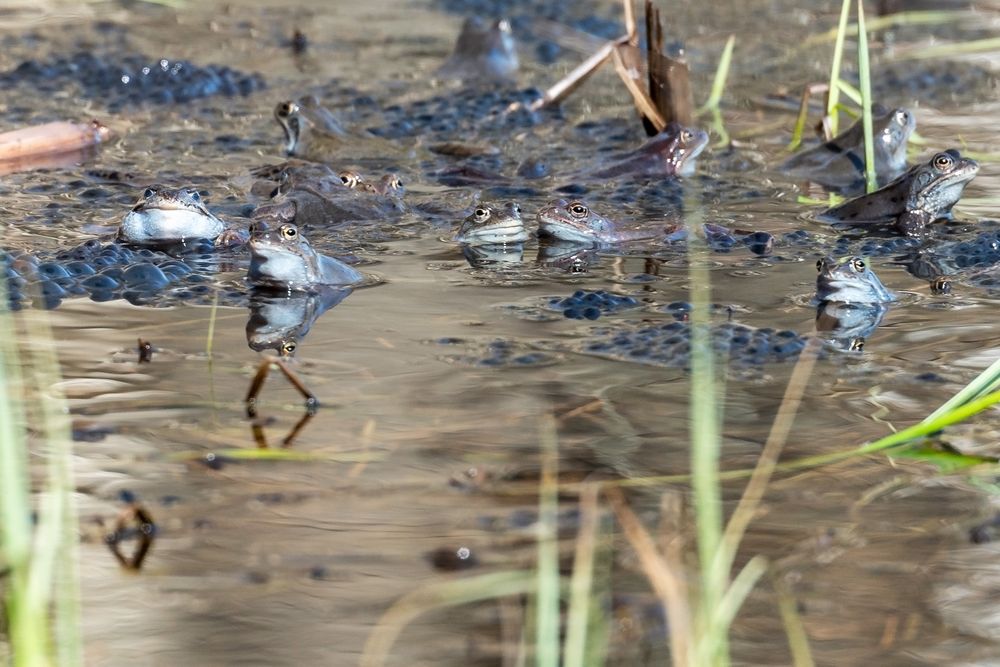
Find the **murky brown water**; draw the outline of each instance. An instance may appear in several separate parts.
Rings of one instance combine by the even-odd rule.
[[[587,326],[573,320],[530,321],[511,309],[584,288],[636,295],[645,307],[623,318],[664,317],[658,307],[688,297],[684,261],[664,261],[657,277],[638,282],[647,265],[641,257],[604,257],[584,275],[534,267],[532,243],[523,262],[504,269],[473,269],[446,239],[451,230],[406,218],[380,237],[349,231],[341,241],[386,283],[357,291],[319,320],[298,350],[295,367],[323,404],[294,440],[294,451],[317,457],[308,461],[229,461],[214,469],[199,460],[213,451],[257,446],[241,402],[260,357],[245,345],[246,308],[218,308],[211,359],[204,353],[212,309],[201,304],[154,308],[76,298],[50,311],[71,408],[81,429],[109,432],[105,438],[75,446],[83,532],[83,596],[87,662],[94,665],[357,664],[369,633],[393,602],[419,586],[464,575],[436,571],[426,556],[437,549],[471,548],[482,572],[532,566],[531,533],[509,526],[512,513],[533,509],[533,498],[462,489],[450,482],[470,469],[493,475],[537,470],[540,418],[592,406],[559,422],[562,469],[634,477],[685,472],[688,459],[687,375],[682,371],[579,356],[556,343],[575,340]],[[411,102],[448,88],[422,84],[448,52],[461,20],[423,5],[379,1],[279,8],[259,3],[190,7],[181,12],[157,6],[101,4],[13,10],[2,21],[0,68],[90,45],[103,51],[120,40],[131,52],[225,64],[265,74],[270,88],[245,98],[210,98],[179,107],[144,106],[110,114],[99,103],[56,97],[0,99],[0,130],[50,119],[102,117],[120,136],[90,164],[209,189],[225,214],[244,203],[248,168],[280,160],[280,132],[270,115],[276,100],[340,85],[357,87],[387,105],[396,92]],[[751,526],[742,554],[765,554],[796,599],[817,665],[997,664],[995,546],[969,544],[968,528],[992,516],[989,477],[943,476],[924,464],[876,456],[781,478],[772,484],[762,514]],[[996,294],[963,286],[947,297],[931,296],[925,283],[884,259],[875,263],[883,282],[902,296],[861,354],[837,356],[817,364],[785,454],[797,457],[844,449],[907,425],[927,414],[995,358]],[[793,116],[754,108],[748,100],[824,76],[830,44],[788,51],[787,46],[833,25],[835,17],[777,2],[749,9],[739,2],[679,8],[670,21],[671,35],[687,41],[701,92],[730,30],[739,36],[727,114],[734,132],[784,120],[785,125],[735,157],[708,150],[699,169],[722,180],[692,179],[686,187],[710,221],[780,233],[804,227],[819,235],[829,231],[803,218],[796,189],[758,167],[779,155]],[[0,225],[8,248],[55,248],[110,231],[138,192],[125,186],[89,206],[74,181],[85,167],[3,176]],[[715,302],[733,306],[747,324],[812,331],[813,257],[773,263],[741,251],[710,256]],[[419,616],[394,647],[394,665],[510,664],[509,604],[487,603]],[[754,465],[793,367],[776,363],[751,373],[734,372],[726,385],[723,465],[729,469]],[[581,166],[595,157],[585,144],[564,148],[576,122],[634,116],[611,73],[600,75],[566,105],[566,120],[513,131],[500,147],[515,160],[547,151],[554,165]],[[950,146],[996,151],[1000,104],[996,91],[984,83],[978,105],[921,104],[916,111],[925,154]],[[666,643],[654,615],[635,628],[651,601],[630,549],[622,540],[612,583],[634,611],[616,616],[612,664],[663,664]],[[738,664],[767,665],[790,663],[773,587],[764,580],[735,623],[733,653]],[[125,572],[109,554],[93,521],[115,516],[123,490],[137,494],[158,522],[157,538],[141,572]],[[274,448],[303,415],[299,396],[274,374],[260,408],[265,435]],[[551,353],[549,365],[498,368],[467,363],[498,337]],[[982,198],[1000,194],[1000,169],[986,160],[961,214],[987,218],[997,210]],[[546,86],[576,63],[576,54],[542,67],[525,47],[520,85]],[[298,59],[282,43],[296,26],[305,29],[312,46]],[[995,417],[985,416],[969,436],[982,447],[995,439]],[[412,165],[410,191],[429,199],[438,189]],[[632,495],[653,526],[659,488]],[[152,364],[136,364],[136,337],[154,342]],[[528,216],[551,195],[543,191],[521,202]],[[995,14],[985,13],[973,28],[989,31]],[[128,26],[126,30],[95,29],[95,20]],[[652,199],[629,208],[653,216]],[[899,42],[935,32],[910,28]],[[39,213],[53,201],[65,207],[52,216]],[[219,279],[239,285],[238,271]]]

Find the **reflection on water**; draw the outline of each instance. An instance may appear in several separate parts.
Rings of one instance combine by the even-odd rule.
[[[315,292],[293,292],[278,294],[255,290],[250,297],[250,315],[246,325],[247,344],[253,351],[273,350],[284,356],[293,355],[299,343],[306,335],[319,317],[339,304],[352,293],[352,289],[323,286]]]
[[[597,249],[529,242],[499,252],[448,243],[472,201],[517,199],[529,221],[571,174],[642,143],[632,108],[609,73],[600,73],[557,113],[533,115],[509,109],[556,75],[532,56],[553,53],[540,37],[521,45],[519,89],[472,94],[429,77],[450,52],[462,19],[422,6],[376,1],[359,6],[243,4],[239,7],[93,6],[103,22],[66,28],[57,15],[38,27],[37,48],[23,45],[12,18],[0,68],[79,50],[79,41],[261,72],[269,87],[252,95],[106,109],[97,98],[82,110],[63,95],[5,102],[10,126],[85,113],[103,116],[120,136],[84,166],[8,174],[0,185],[4,248],[38,254],[73,247],[115,227],[134,199],[134,183],[185,183],[212,192],[210,207],[232,221],[247,216],[253,168],[282,160],[283,132],[271,116],[278,101],[315,94],[339,113],[346,126],[415,148],[398,166],[408,191],[390,216],[333,227],[318,221],[307,232],[319,251],[345,255],[385,281],[376,288],[289,295],[245,294],[245,260],[204,259],[175,297],[104,301],[67,293],[51,314],[74,425],[84,538],[83,581],[88,665],[356,664],[371,629],[395,600],[422,585],[486,572],[533,567],[537,526],[540,417],[556,415],[561,481],[685,474],[688,467],[688,375],[678,367],[628,363],[641,349],[637,335],[612,359],[579,354],[584,343],[618,327],[685,347],[655,328],[686,317],[689,260],[679,243]],[[922,418],[995,357],[995,288],[961,271],[992,264],[991,227],[956,226],[955,243],[980,239],[959,252],[860,239],[804,219],[793,186],[759,166],[776,162],[793,118],[766,105],[745,112],[780,80],[794,92],[803,81],[825,79],[824,64],[785,49],[804,40],[800,2],[770,16],[734,2],[725,11],[687,5],[676,8],[676,26],[711,26],[687,32],[697,90],[705,90],[728,30],[739,34],[726,114],[734,133],[780,125],[733,151],[705,150],[696,176],[683,182],[586,184],[585,197],[612,217],[656,222],[678,217],[678,202],[699,200],[711,229],[767,231],[774,242],[759,250],[734,242],[709,253],[714,322],[735,331],[825,335],[854,354],[830,354],[812,374],[785,455],[797,458],[849,448]],[[1000,659],[995,636],[993,546],[969,543],[968,530],[990,518],[992,487],[906,459],[880,456],[783,476],[773,482],[740,556],[767,555],[776,578],[796,601],[817,664],[991,664]],[[513,664],[525,611],[518,600],[504,599],[431,612],[416,618],[393,647],[393,664]],[[736,470],[754,465],[782,399],[793,362],[730,368],[723,398],[723,465]],[[609,566],[610,664],[665,664],[664,620],[631,550],[618,543]],[[830,248],[869,256],[883,282],[902,298],[889,309],[813,305],[816,259]],[[774,587],[763,582],[735,622],[733,652],[741,665],[790,663]],[[997,133],[996,99],[983,96],[981,111],[950,107],[946,96],[919,106],[916,119],[930,151],[965,141],[984,151]],[[320,406],[308,412],[294,387],[271,377],[248,420],[242,400],[261,361],[277,351]],[[103,528],[120,516],[123,497],[139,521],[116,532],[139,539],[146,523],[157,527],[140,572],[127,571],[142,540],[123,539],[118,560],[108,554]],[[663,489],[687,493],[683,482],[627,492],[649,527],[658,525]],[[567,568],[580,513],[570,489],[559,497],[560,550]],[[982,198],[998,191],[997,171],[987,162],[968,194]],[[601,300],[583,318],[553,306],[579,293]],[[955,279],[951,296],[930,293],[925,282],[942,274]],[[520,180],[517,166],[541,163],[555,176]],[[460,140],[471,158],[423,149]],[[287,42],[297,27],[309,38],[306,52],[293,53]],[[973,438],[990,443],[995,420],[987,416]],[[136,357],[137,338],[154,352],[148,363]],[[346,155],[336,169],[355,168],[361,156]],[[128,185],[98,176],[128,173]],[[730,502],[743,486],[726,486]]]

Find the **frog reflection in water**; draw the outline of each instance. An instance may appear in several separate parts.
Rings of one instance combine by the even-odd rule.
[[[975,160],[963,158],[957,150],[951,149],[936,155],[927,163],[915,166],[894,181],[880,189],[826,210],[817,217],[824,222],[852,224],[890,224],[900,233],[907,235],[918,235],[923,232],[926,226],[936,220],[951,218],[951,208],[959,201],[966,185],[978,174],[979,166]]]
[[[847,130],[821,145],[800,152],[788,158],[777,168],[791,176],[806,179],[832,189],[846,192],[863,190],[865,182],[865,169],[863,123],[859,120]],[[906,152],[908,141],[916,125],[914,114],[903,107],[889,110],[879,107],[873,111],[874,161],[878,182],[884,184],[899,176],[906,168]]]
[[[117,238],[126,242],[141,245],[167,244],[202,238],[217,239],[226,229],[227,225],[207,209],[198,191],[192,188],[173,189],[154,185],[145,189],[138,201],[125,216],[118,229]]]
[[[469,245],[504,245],[519,244],[528,240],[529,234],[522,221],[520,206],[512,202],[501,205],[482,203],[463,221],[455,238],[456,242]]]
[[[468,17],[464,23],[453,52],[446,62],[437,71],[437,75],[444,78],[460,79],[469,83],[480,82],[486,83],[512,80],[516,75],[519,65],[515,44],[509,22],[505,20],[497,20],[488,24],[478,17]]]
[[[678,231],[681,226],[635,225],[629,226],[613,222],[594,211],[583,201],[568,202],[561,199],[550,203],[539,210],[537,214],[539,225],[539,236],[582,245],[600,246],[639,240],[663,238]]]
[[[880,324],[888,309],[887,304],[897,299],[882,283],[863,258],[848,257],[837,260],[830,258],[821,259],[817,263],[818,270],[816,296],[818,303],[816,322],[817,331],[825,332],[834,343],[846,350],[861,350],[866,340]]]
[[[336,259],[317,253],[299,231],[296,225],[278,220],[255,219],[250,238],[251,263],[248,272],[248,279],[252,286],[289,291],[311,291],[326,286],[345,286],[359,283],[364,279],[361,273]]]
[[[274,350],[281,356],[286,357],[293,355],[300,341],[305,337],[316,320],[327,311],[335,307],[354,291],[347,287],[331,287],[323,286],[311,292],[274,293],[254,291],[250,298],[250,315],[246,327],[247,344],[255,351]]]

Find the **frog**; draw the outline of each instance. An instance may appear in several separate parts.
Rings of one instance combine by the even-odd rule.
[[[138,201],[124,217],[117,230],[117,240],[135,245],[162,245],[180,243],[195,239],[219,239],[227,229],[227,224],[209,211],[197,189],[189,187],[171,188],[159,185],[152,185],[144,189]]]
[[[859,120],[850,127],[829,141],[792,155],[778,166],[778,170],[793,177],[806,179],[836,192],[851,193],[862,191],[865,185],[865,159],[863,122]],[[907,143],[917,125],[914,113],[906,108],[887,109],[878,105],[873,111],[873,138],[875,170],[878,184],[884,185],[901,175],[907,168]]]
[[[649,139],[638,148],[632,151],[612,157],[611,163],[603,167],[577,172],[573,177],[579,180],[604,180],[625,177],[629,178],[691,176],[695,171],[696,159],[708,144],[708,134],[700,129],[687,127],[672,121],[660,132]]]
[[[636,225],[628,226],[613,222],[593,210],[584,201],[559,199],[551,202],[537,211],[540,237],[591,246],[601,246],[632,241],[663,238],[677,232],[682,225]]]
[[[502,205],[486,203],[481,203],[464,219],[454,240],[459,243],[469,245],[494,245],[517,244],[527,241],[530,236],[522,221],[520,206],[512,201]]]
[[[818,271],[816,293],[816,302],[835,302],[849,304],[889,303],[896,300],[896,296],[885,287],[864,258],[855,256],[843,258],[825,258],[818,260],[816,266]]]
[[[902,235],[913,236],[922,235],[929,224],[935,221],[952,218],[951,209],[959,200],[966,186],[978,173],[979,165],[974,159],[962,157],[958,150],[950,149],[933,156],[928,162],[914,166],[895,180],[880,189],[825,210],[816,217],[819,221],[855,225],[889,225]]]
[[[398,174],[390,173],[384,175],[376,181],[372,181],[357,172],[350,170],[345,170],[338,173],[338,177],[345,186],[354,190],[360,190],[378,195],[384,195],[401,196],[404,191],[404,185]]]
[[[334,113],[325,108],[315,96],[310,95],[294,100],[285,100],[275,105],[274,116],[285,134],[285,155],[313,162],[328,163],[344,161],[345,157],[360,154],[370,156],[377,161],[383,158],[397,158],[402,156],[406,151],[381,138],[366,132],[358,133],[347,131]]]
[[[453,51],[449,58],[436,71],[437,77],[461,80],[468,83],[491,83],[510,81],[516,77],[519,65],[515,42],[509,21],[500,19],[488,23],[478,16],[472,16],[465,20]]]
[[[249,243],[251,258],[247,279],[252,287],[293,292],[309,292],[332,286],[349,286],[363,282],[364,276],[352,267],[334,258],[316,252],[295,224],[284,221],[280,218],[268,220],[257,218],[252,225]]]
[[[891,303],[896,301],[896,296],[884,286],[865,258],[854,256],[837,258],[827,257],[817,261],[816,305],[816,330],[835,347],[844,351],[859,352],[863,349],[867,339],[881,323]]]

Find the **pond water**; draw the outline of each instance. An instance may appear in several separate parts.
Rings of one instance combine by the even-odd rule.
[[[529,116],[504,111],[570,71],[590,44],[552,23],[554,10],[578,28],[621,34],[618,3],[403,3],[377,0],[364,3],[192,3],[180,9],[141,3],[15,5],[0,20],[0,71],[87,51],[111,62],[134,56],[223,66],[261,75],[267,86],[249,93],[163,104],[102,93],[57,74],[5,84],[0,130],[54,120],[100,118],[117,137],[81,164],[7,174],[0,181],[3,248],[44,254],[111,233],[148,183],[197,186],[221,217],[246,224],[251,169],[283,160],[281,131],[271,114],[277,102],[313,92],[353,128],[374,128],[411,151],[393,162],[417,207],[391,220],[307,232],[318,249],[350,258],[378,284],[356,290],[314,323],[290,364],[322,404],[289,445],[303,460],[242,460],[219,452],[258,447],[254,426],[275,449],[305,414],[301,398],[275,371],[267,381],[255,420],[246,416],[243,400],[261,356],[247,346],[244,257],[226,255],[204,290],[141,305],[68,296],[48,311],[76,433],[76,469],[83,538],[81,570],[88,665],[358,664],[367,638],[394,601],[419,587],[477,573],[532,567],[540,434],[546,415],[556,414],[560,470],[565,479],[650,477],[688,471],[688,375],[685,369],[582,354],[593,329],[675,321],[667,305],[689,299],[688,257],[664,243],[606,251],[576,266],[540,261],[537,240],[503,262],[471,265],[450,238],[474,201],[516,199],[529,223],[562,183],[558,177],[639,145],[645,139],[625,90],[608,66],[557,110]],[[778,477],[742,545],[740,562],[762,553],[796,603],[817,665],[997,664],[996,545],[971,543],[969,530],[993,517],[992,476],[940,473],[926,463],[878,455]],[[727,36],[737,35],[736,56],[722,112],[739,147],[707,149],[684,182],[593,186],[586,199],[609,216],[656,221],[688,218],[783,236],[804,229],[811,240],[758,257],[739,243],[729,252],[706,251],[716,320],[808,334],[814,330],[815,260],[830,252],[841,233],[808,219],[803,188],[767,168],[781,159],[795,118],[790,106],[804,84],[825,79],[832,43],[804,41],[836,24],[824,3],[723,3],[671,8],[666,40],[687,46],[697,99],[703,99]],[[936,295],[892,253],[870,260],[885,284],[900,296],[860,353],[830,352],[816,364],[783,456],[796,458],[846,449],[919,421],[995,359],[998,293],[958,272],[950,295]],[[911,163],[951,146],[988,154],[1000,129],[1000,96],[988,57],[943,62],[909,58],[933,37],[949,41],[993,35],[1000,17],[987,12],[960,21],[875,35],[876,67],[897,77],[882,86],[883,102],[913,107],[924,144],[912,148]],[[392,649],[392,665],[516,664],[519,605],[507,599],[427,612],[411,622]],[[523,65],[516,85],[467,93],[432,73],[449,54],[465,9],[478,7],[512,17]],[[723,468],[750,468],[761,451],[795,363],[730,368],[721,398]],[[663,664],[668,652],[662,618],[629,545],[616,537],[612,578],[614,606],[609,664]],[[791,663],[774,587],[765,577],[733,625],[732,651],[739,665]],[[557,176],[490,187],[447,187],[432,175],[459,162],[424,149],[446,139],[492,144],[500,151],[473,164],[512,177],[525,159],[542,159]],[[102,542],[126,492],[137,497],[156,521],[156,540],[138,573],[122,568]],[[987,155],[956,214],[962,222],[941,239],[968,240],[993,224],[1000,171]],[[580,289],[633,297],[636,305],[591,321],[566,318],[547,304]],[[990,455],[998,420],[989,413],[948,435],[958,446]],[[628,493],[647,525],[655,528],[661,493],[688,487],[663,484]],[[431,555],[470,549],[476,565],[454,574]],[[153,343],[152,362],[137,363],[136,338]],[[310,45],[296,56],[287,42],[298,27]],[[569,491],[560,504],[572,524],[577,500]],[[123,183],[101,177],[111,170],[129,174]],[[734,502],[743,484],[735,482],[725,492]],[[693,526],[682,527],[693,552]],[[561,544],[569,555],[573,530]]]

